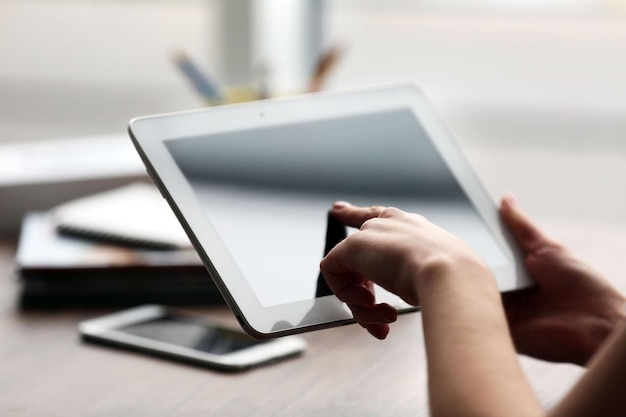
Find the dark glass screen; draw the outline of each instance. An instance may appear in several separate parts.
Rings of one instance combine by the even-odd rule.
[[[200,322],[173,316],[168,316],[120,328],[119,331],[146,338],[189,348],[213,354],[224,354],[232,352],[257,344],[265,342],[256,340],[242,333],[228,329],[209,326]]]

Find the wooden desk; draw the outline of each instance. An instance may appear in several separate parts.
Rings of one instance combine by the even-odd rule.
[[[0,372],[0,416],[70,417],[75,416],[353,416],[427,416],[426,372],[420,314],[402,315],[386,341],[377,341],[357,326],[349,326],[305,334],[310,346],[303,356],[243,373],[227,374],[120,350],[82,343],[75,327],[79,321],[107,312],[102,310],[74,310],[23,312],[16,308],[18,285],[8,277],[15,249],[11,244],[0,244]],[[583,371],[574,366],[549,364],[521,357],[523,366],[545,405],[553,404]],[[584,248],[596,263],[604,262],[604,272],[618,272],[625,276],[619,252],[626,248],[626,233],[604,230],[604,242],[610,250],[601,251],[589,243],[589,229],[559,228],[576,249]],[[213,319],[234,323],[232,316],[225,308],[203,309]]]

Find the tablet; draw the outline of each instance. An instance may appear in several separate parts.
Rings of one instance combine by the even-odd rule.
[[[333,201],[344,200],[357,205],[393,206],[423,215],[436,224],[461,237],[484,258],[495,274],[501,291],[509,291],[528,286],[530,282],[524,271],[522,259],[499,217],[497,207],[465,159],[456,143],[439,122],[418,89],[410,84],[382,88],[336,93],[324,93],[136,118],[130,122],[129,133],[151,176],[174,211],[227,303],[247,333],[259,338],[274,337],[353,322],[351,312],[329,290],[320,274],[319,264],[326,252],[347,234],[354,233],[327,216]],[[416,309],[377,287],[377,298],[395,306],[401,311]]]

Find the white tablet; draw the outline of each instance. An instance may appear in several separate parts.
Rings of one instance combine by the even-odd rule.
[[[326,216],[334,200],[345,200],[357,205],[385,205],[419,213],[463,239],[482,256],[493,270],[502,292],[530,285],[521,257],[500,219],[496,206],[464,158],[458,146],[437,119],[421,94],[413,85],[398,86],[341,93],[326,93],[137,118],[130,122],[130,134],[150,174],[173,209],[226,301],[246,332],[261,339],[339,325],[352,322],[351,312],[328,289],[319,271],[319,264],[326,251],[351,231]],[[378,287],[376,296],[402,310],[415,309]]]

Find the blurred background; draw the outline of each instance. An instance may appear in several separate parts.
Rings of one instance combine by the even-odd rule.
[[[318,32],[321,47],[341,46],[342,54],[325,80],[324,89],[352,88],[377,84],[410,81],[419,85],[467,154],[495,199],[512,190],[535,217],[552,224],[592,223],[609,228],[626,226],[626,0],[348,0],[333,0],[321,4],[321,16],[310,14],[312,24],[302,21],[294,27]],[[115,134],[124,135],[128,120],[135,116],[194,108],[207,105],[172,61],[172,55],[182,50],[220,85],[239,83],[230,76],[249,77],[252,84],[262,68],[235,75],[227,62],[253,48],[260,34],[250,27],[249,2],[231,0],[56,0],[0,0],[0,145]],[[289,8],[272,10],[279,21],[290,21]]]
[[[286,95],[315,89],[332,90],[410,81],[419,86],[463,150],[495,200],[511,190],[539,223],[577,252],[626,293],[626,184],[626,0],[0,0],[0,272],[0,333],[8,335],[0,351],[3,361],[1,408],[36,415],[35,408],[64,410],[62,415],[110,414],[143,409],[156,399],[161,414],[169,403],[176,413],[210,410],[212,396],[253,387],[247,404],[224,396],[222,403],[234,404],[239,413],[249,404],[277,406],[276,395],[262,388],[272,379],[285,381],[284,374],[255,373],[246,386],[242,379],[228,379],[239,385],[232,390],[224,378],[208,383],[205,373],[192,374],[186,367],[154,367],[131,354],[126,362],[77,344],[76,323],[94,314],[96,308],[145,303],[219,305],[222,299],[160,194],[153,188],[125,130],[131,117],[196,108],[215,103],[210,86],[197,80],[201,73],[226,93],[233,86],[250,86],[256,95]],[[425,399],[425,377],[420,398],[406,392],[424,371],[423,361],[413,361],[409,373],[402,357],[415,355],[415,341],[421,345],[421,328],[405,321],[409,342],[389,357],[388,345],[366,345],[355,332],[350,343],[338,343],[343,333],[311,333],[310,363],[283,369],[304,376],[303,369],[320,369],[312,377],[318,390],[326,387],[321,372],[338,358],[382,358],[389,370],[402,369],[402,377],[386,375],[394,383],[381,392],[379,379],[364,388],[361,361],[351,359],[338,378],[360,383],[323,403],[341,411],[363,409],[353,407],[366,391],[387,395],[398,386],[397,412],[411,410]],[[575,368],[544,367],[524,362],[543,404],[553,404],[580,373]],[[148,241],[156,227],[167,224],[167,214],[174,230],[183,233],[184,245],[172,245],[170,240]],[[91,309],[15,313],[15,307],[71,307],[77,305]],[[322,68],[316,84],[312,67]],[[289,399],[285,411],[300,407]],[[166,217],[156,219],[159,203]],[[359,357],[354,357],[354,343],[359,343]]]
[[[225,92],[232,86],[251,86],[256,95],[286,95],[317,89],[332,90],[410,81],[420,87],[467,156],[495,200],[511,190],[539,223],[577,252],[626,293],[624,254],[626,235],[626,0],[0,0],[0,272],[0,333],[8,335],[0,351],[3,361],[1,404],[18,414],[40,407],[49,415],[55,406],[68,415],[142,410],[156,399],[160,413],[171,403],[176,413],[211,409],[211,395],[254,387],[247,404],[225,397],[240,413],[248,404],[281,405],[262,388],[285,374],[254,373],[259,379],[229,379],[238,386],[233,389],[221,378],[212,386],[204,373],[191,374],[191,369],[154,367],[132,355],[119,363],[77,343],[76,323],[94,314],[91,310],[15,314],[15,307],[94,307],[148,303],[214,305],[222,300],[195,251],[187,245],[148,241],[156,227],[170,220],[181,234],[182,229],[148,178],[126,132],[129,119],[137,116],[196,108],[213,104],[209,87],[196,79],[203,73]],[[350,344],[338,343],[340,333],[311,333],[310,363],[284,369],[303,376],[302,369],[319,369],[354,355],[354,343],[359,343],[359,358],[382,358],[389,370],[403,369],[388,380],[395,382],[381,392],[379,378],[364,387],[361,360],[351,360],[338,377],[360,383],[323,403],[341,411],[352,410],[365,391],[386,394],[399,387],[398,413],[423,404],[426,384],[420,382],[420,398],[406,391],[424,371],[423,361],[413,361],[408,373],[403,357],[414,354],[421,330],[406,320],[409,342],[391,357],[387,345],[368,346],[355,332]],[[575,368],[544,367],[524,362],[543,404],[553,404],[580,373]],[[316,87],[311,89],[312,70],[324,56],[330,58]],[[324,388],[324,378],[311,373],[318,390]],[[166,217],[155,220],[160,203]],[[300,407],[289,399],[285,411]],[[332,351],[333,358],[319,355]]]

